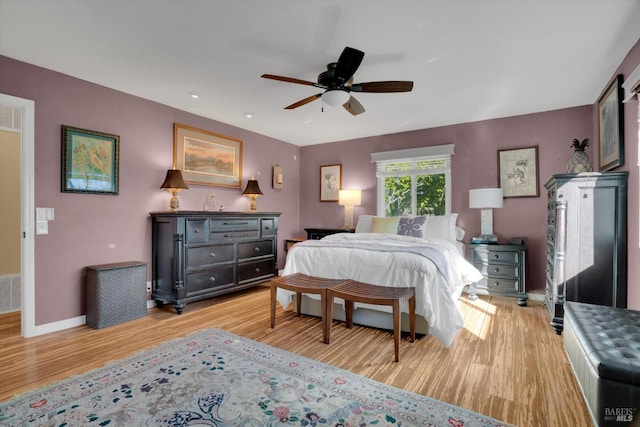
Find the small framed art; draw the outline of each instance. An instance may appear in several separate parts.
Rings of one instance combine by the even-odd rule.
[[[181,124],[174,123],[174,167],[181,170],[186,183],[236,188],[240,188],[242,173],[242,140]]]
[[[539,197],[538,158],[538,146],[524,148],[503,150],[498,150],[498,167],[500,186],[502,188],[504,197]]]
[[[600,171],[607,171],[624,165],[624,123],[622,109],[622,76],[620,73],[613,81],[598,102],[599,126],[599,167]]]
[[[339,190],[341,189],[342,173],[342,168],[341,164],[336,164],[332,165],[326,165],[320,166],[320,202],[337,202],[339,198]]]
[[[85,193],[117,195],[119,191],[119,136],[63,125],[62,128],[61,191],[72,193]]]

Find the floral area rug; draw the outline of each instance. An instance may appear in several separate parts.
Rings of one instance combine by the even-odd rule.
[[[0,426],[11,426],[269,426],[280,425],[319,426],[501,426],[500,422],[462,408],[385,385],[331,366],[216,329],[208,329],[166,343],[128,358],[5,403],[0,404]]]

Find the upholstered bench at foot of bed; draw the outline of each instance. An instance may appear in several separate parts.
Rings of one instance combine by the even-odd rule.
[[[636,311],[612,307],[572,302],[564,302],[564,344],[567,355],[576,377],[581,387],[591,415],[598,426],[612,426],[635,425],[640,423],[640,361],[640,311]]]

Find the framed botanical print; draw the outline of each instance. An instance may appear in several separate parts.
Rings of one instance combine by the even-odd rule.
[[[337,202],[339,198],[339,190],[341,189],[342,175],[342,168],[341,164],[336,164],[332,165],[326,165],[320,166],[320,202]]]
[[[118,195],[119,189],[119,136],[100,132],[62,125],[61,179],[61,191],[71,193],[84,193]]]
[[[524,148],[501,150],[498,151],[498,167],[500,186],[502,188],[504,197],[539,197],[538,158],[538,146]]]

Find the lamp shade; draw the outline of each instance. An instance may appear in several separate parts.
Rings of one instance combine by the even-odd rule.
[[[359,206],[361,203],[361,190],[346,189],[344,190],[339,190],[339,199],[338,201],[339,205],[350,206]]]
[[[245,189],[242,194],[245,195],[263,195],[263,194],[259,187],[258,183],[259,182],[253,178],[255,177],[252,177],[249,181],[248,179],[247,185]]]
[[[188,189],[188,187],[184,181],[180,170],[175,169],[171,169],[167,171],[166,177],[163,183],[160,188],[163,189]]]
[[[503,192],[501,188],[484,188],[482,189],[473,189],[469,190],[469,207],[472,208],[488,209],[495,208],[503,208]]]
[[[332,90],[328,90],[322,94],[322,100],[327,104],[331,106],[339,106],[345,104],[350,98],[349,93],[343,90],[334,89]]]

